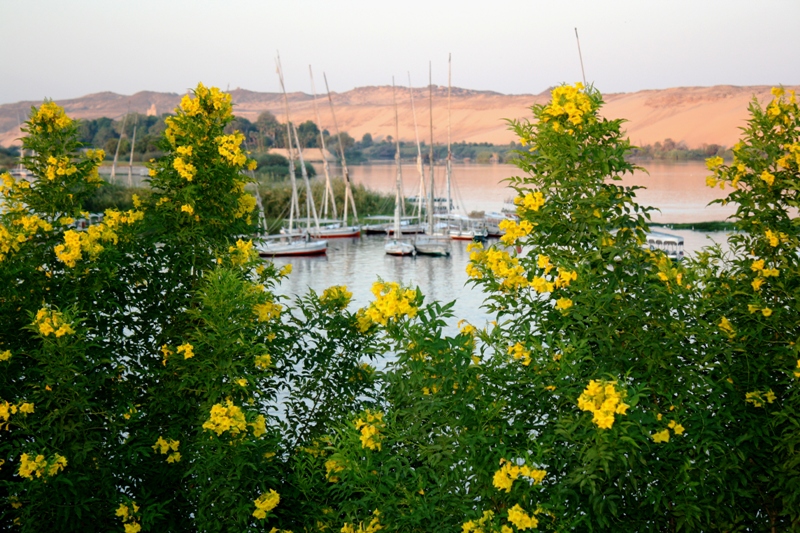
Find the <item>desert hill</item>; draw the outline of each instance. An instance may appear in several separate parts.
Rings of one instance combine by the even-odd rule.
[[[754,97],[763,103],[771,99],[770,86],[714,86],[710,87],[685,87],[604,95],[606,103],[603,113],[608,118],[627,118],[626,131],[635,145],[651,144],[669,138],[693,148],[712,143],[730,147],[737,141],[747,116],[748,105]],[[506,95],[494,92],[452,88],[452,142],[483,142],[505,144],[515,140],[504,119],[522,119],[530,117],[530,105],[548,101],[549,90],[540,94]],[[331,93],[339,129],[359,139],[367,132],[377,139],[394,134],[394,115],[391,86],[360,87],[343,93]],[[79,98],[57,101],[73,118],[90,119],[102,117],[118,118],[129,112],[159,114],[173,111],[183,95],[142,91],[130,96],[107,92],[88,95]],[[270,111],[283,122],[285,118],[282,94],[235,89],[231,92],[236,114],[253,121],[264,111]],[[0,145],[18,144],[19,133],[18,120],[24,120],[32,105],[40,105],[37,100],[0,105]],[[447,87],[433,86],[434,143],[447,142]],[[288,94],[291,121],[298,123],[307,120],[317,122],[313,95],[297,92]],[[414,141],[415,134],[409,89],[399,88],[397,92],[400,120],[401,140]],[[413,89],[419,137],[426,142],[430,136],[428,87]],[[323,128],[334,131],[333,117],[325,95],[318,95],[317,103]]]

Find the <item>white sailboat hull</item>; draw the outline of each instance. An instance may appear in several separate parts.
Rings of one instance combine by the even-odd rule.
[[[414,255],[416,252],[415,246],[410,242],[391,239],[385,245],[385,251],[387,255],[401,256]]]
[[[327,250],[327,242],[323,240],[314,240],[308,239],[304,236],[282,236],[278,238],[266,238],[254,241],[254,248],[260,256],[265,257],[298,256],[309,256],[326,254]]]

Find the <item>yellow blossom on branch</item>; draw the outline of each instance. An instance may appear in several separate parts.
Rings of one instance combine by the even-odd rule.
[[[218,403],[211,407],[210,418],[203,424],[202,428],[214,432],[220,437],[224,432],[229,431],[231,435],[237,435],[242,432],[246,431],[246,420],[243,411],[228,398],[224,405]]]
[[[253,511],[252,516],[260,520],[266,518],[267,514],[275,508],[280,503],[280,494],[273,489],[271,489],[266,493],[262,493],[254,502],[256,509]]]
[[[615,414],[625,415],[629,405],[621,401],[627,394],[625,390],[617,389],[615,381],[605,381],[591,380],[586,388],[578,399],[578,407],[584,411],[589,411],[593,413],[593,423],[602,429],[611,429],[615,420]]]
[[[514,481],[522,477],[526,477],[532,480],[534,485],[540,484],[546,475],[546,470],[534,469],[526,465],[517,465],[510,462],[505,459],[501,459],[501,468],[495,472],[493,479],[493,485],[499,490],[510,492]]]
[[[53,333],[55,337],[60,337],[64,335],[74,334],[75,332],[71,325],[65,321],[63,314],[56,310],[50,309],[45,307],[38,311],[35,319],[34,324],[42,335],[46,337]]]
[[[360,439],[362,444],[362,448],[374,450],[382,450],[381,437],[380,430],[386,425],[383,421],[383,413],[366,409],[359,418],[354,421],[354,426],[361,434]]]

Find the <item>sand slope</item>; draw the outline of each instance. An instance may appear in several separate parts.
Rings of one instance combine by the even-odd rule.
[[[748,105],[754,97],[763,103],[771,99],[770,86],[715,86],[711,87],[685,87],[605,95],[606,105],[603,112],[607,118],[627,118],[626,128],[633,144],[649,144],[669,138],[693,148],[712,143],[731,147],[736,141],[748,114]],[[505,95],[494,92],[452,88],[452,123],[450,135],[453,142],[484,142],[504,144],[515,140],[505,120],[529,118],[531,104],[547,102],[549,92],[536,95]],[[391,86],[357,88],[347,92],[332,94],[336,117],[340,129],[359,139],[368,132],[377,140],[395,133]],[[143,91],[130,96],[105,92],[57,102],[73,117],[83,119],[106,117],[119,118],[128,111],[142,113],[155,110],[159,114],[172,111],[179,103],[181,95]],[[232,91],[236,114],[254,121],[262,111],[269,110],[283,122],[285,117],[281,95],[237,89]],[[24,120],[32,106],[42,102],[20,102],[0,106],[0,145],[18,144],[18,119]],[[446,143],[448,126],[447,87],[433,87],[433,103],[434,143]],[[426,142],[430,140],[430,120],[428,87],[413,89],[419,137]],[[414,141],[415,133],[409,90],[402,88],[397,91],[400,120],[400,136],[402,140]],[[291,120],[297,123],[307,120],[316,121],[312,95],[297,92],[289,94]],[[322,95],[318,98],[322,127],[333,133],[334,124],[327,98]]]

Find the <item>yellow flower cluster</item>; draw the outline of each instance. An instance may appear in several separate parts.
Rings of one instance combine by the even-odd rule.
[[[118,242],[117,228],[125,224],[132,224],[143,219],[144,215],[143,211],[131,210],[125,212],[109,209],[104,214],[103,222],[89,227],[84,231],[67,230],[64,234],[64,244],[55,245],[54,249],[57,258],[70,268],[74,268],[78,260],[82,259],[84,251],[93,261],[105,249],[99,242],[110,242],[114,244]]]
[[[759,260],[754,260],[750,267],[753,272],[756,272],[756,277],[751,284],[754,291],[759,291],[766,278],[779,276],[779,270],[775,268],[766,268],[764,259],[757,259]]]
[[[488,533],[492,531],[490,525],[486,530],[485,528],[486,524],[492,520],[494,516],[494,512],[489,510],[483,512],[482,517],[474,521],[470,520],[462,524],[462,533]]]
[[[34,412],[34,403],[24,402],[17,404],[13,404],[7,401],[0,401],[0,429],[9,429],[9,421],[12,415],[14,415],[18,413],[26,415]]]
[[[184,359],[188,359],[194,357],[193,346],[189,343],[185,343],[179,346],[178,346],[176,350],[178,354],[183,353],[184,355]]]
[[[536,528],[538,525],[538,519],[534,516],[529,515],[519,504],[517,504],[508,510],[508,521],[514,525],[517,529],[522,530]]]
[[[752,304],[748,304],[748,311],[752,314],[760,311],[764,317],[770,317],[773,313],[772,309],[767,307],[761,308],[759,306]]]
[[[186,162],[180,157],[176,157],[173,161],[173,167],[178,173],[182,178],[190,182],[193,180],[197,172],[196,168],[193,164]]]
[[[271,357],[268,353],[255,357],[255,366],[261,370],[265,370],[269,368],[272,364]]]
[[[518,224],[513,220],[505,219],[499,223],[500,230],[504,231],[504,233],[500,240],[503,244],[510,245],[514,244],[517,240],[530,234],[533,229],[533,225],[527,220],[523,220]]]
[[[365,410],[361,417],[354,421],[355,428],[361,432],[360,440],[362,444],[362,448],[368,448],[372,450],[381,450],[381,438],[380,431],[385,425],[383,421],[383,413],[379,412],[374,412],[370,410]]]
[[[664,428],[664,429],[651,435],[651,437],[655,443],[664,443],[669,442],[670,436],[669,429],[672,429],[676,435],[682,435],[686,429],[682,425],[678,423],[674,420],[673,420],[668,423],[668,428]]]
[[[516,257],[511,257],[508,252],[492,247],[484,251],[481,246],[475,246],[471,248],[470,262],[466,268],[467,274],[474,279],[482,279],[485,273],[490,273],[500,282],[501,290],[510,292],[526,287],[530,284],[527,279],[525,270]]]
[[[365,316],[372,322],[380,324],[385,326],[389,320],[397,320],[403,316],[414,317],[418,312],[416,301],[417,294],[415,290],[409,289],[403,289],[398,283],[392,282],[375,282],[372,287],[372,293],[376,298],[365,311]]]
[[[530,365],[531,362],[530,351],[526,350],[524,346],[519,342],[517,342],[513,345],[508,347],[507,354],[513,355],[514,359],[518,360],[522,359],[522,364],[526,366]]]
[[[160,435],[156,442],[152,447],[157,452],[163,455],[168,455],[166,462],[169,463],[175,463],[181,461],[181,454],[177,451],[181,441],[174,440],[172,439],[166,440],[162,437]]]
[[[180,107],[177,111],[182,111],[189,116],[196,116],[202,114],[209,115],[216,115],[220,117],[225,117],[230,115],[232,110],[232,102],[231,95],[222,91],[216,87],[206,88],[202,83],[198,83],[198,87],[194,90],[195,98],[185,95],[182,99]]]
[[[241,218],[252,213],[255,208],[256,204],[256,200],[254,196],[246,193],[243,193],[238,196],[237,203],[237,208],[234,212],[233,215],[235,219]]]
[[[336,310],[344,310],[349,304],[352,298],[352,292],[348,291],[346,286],[342,285],[337,285],[325,289],[319,299],[321,305],[327,309]]]
[[[380,523],[379,516],[380,518],[380,511],[375,510],[369,524],[365,525],[361,521],[356,528],[352,523],[345,523],[339,532],[344,533],[374,533],[385,528]]]
[[[214,432],[219,436],[226,431],[229,431],[231,435],[237,435],[241,432],[245,432],[247,425],[244,412],[228,398],[225,405],[219,403],[212,406],[209,419],[203,424],[202,428]]]
[[[515,197],[514,202],[517,206],[517,210],[523,212],[526,210],[537,211],[545,204],[545,199],[543,193],[539,190],[534,192],[525,194],[524,196]]]
[[[75,332],[71,325],[64,320],[63,314],[58,311],[46,307],[38,310],[35,320],[33,324],[37,327],[40,333],[44,336],[48,336],[53,333],[57,338],[65,335],[74,334]]]
[[[771,247],[777,247],[780,243],[784,243],[788,241],[788,235],[782,232],[774,232],[769,229],[765,231],[765,236],[769,243]]]
[[[11,351],[10,350],[6,350],[2,352],[0,352],[0,362],[7,361],[12,357]]]
[[[629,405],[621,401],[628,394],[623,390],[618,390],[616,386],[616,381],[605,381],[591,380],[586,388],[578,399],[578,407],[584,411],[589,411],[593,413],[593,423],[602,429],[611,429],[615,420],[615,414],[625,415]]]
[[[231,261],[233,265],[244,265],[253,259],[256,255],[253,249],[253,244],[252,240],[245,241],[238,239],[235,246],[229,246],[229,251],[231,254]]]
[[[797,362],[796,369],[793,374],[795,378],[800,378],[800,359],[798,359]]]
[[[337,460],[335,459],[330,459],[325,462],[326,474],[326,478],[329,482],[334,483],[338,482],[340,479],[336,474],[345,470],[346,466]]]
[[[137,533],[141,530],[141,526],[137,521],[137,515],[140,508],[134,501],[130,501],[130,506],[122,502],[114,514],[121,519],[123,523],[125,533]]]
[[[551,93],[551,102],[542,110],[542,121],[547,122],[552,120],[559,121],[563,119],[575,126],[582,124],[593,111],[593,104],[591,100],[584,91],[584,87],[582,83],[578,82],[574,86],[564,85],[555,88]],[[555,131],[560,131],[562,124],[555,121],[554,126]]]
[[[48,180],[53,181],[55,180],[57,176],[70,176],[76,172],[77,172],[77,167],[70,164],[70,159],[66,156],[57,158],[53,156],[49,156],[47,161],[48,165],[45,170],[45,176]]]
[[[241,149],[241,145],[244,141],[244,135],[238,131],[230,135],[219,136],[215,140],[218,146],[218,153],[230,164],[239,168],[244,167],[247,162],[247,158]]]
[[[764,392],[758,391],[746,392],[746,402],[753,404],[754,407],[763,407],[767,403],[772,403],[776,400],[776,396],[774,392],[770,389]]]
[[[534,485],[541,483],[546,474],[546,470],[534,469],[526,465],[519,466],[510,462],[505,459],[501,459],[501,468],[495,472],[493,479],[493,485],[499,490],[510,492],[514,481],[522,477],[526,477],[532,480]]]
[[[266,302],[262,304],[258,304],[253,307],[253,310],[257,317],[258,321],[265,322],[281,317],[282,305],[271,302]]]
[[[20,458],[20,464],[18,474],[26,479],[41,478],[42,476],[51,477],[56,475],[67,466],[67,461],[65,457],[59,454],[56,454],[47,460],[44,455],[40,454],[34,456],[24,453]]]
[[[31,133],[39,133],[54,132],[65,128],[72,124],[72,120],[65,113],[64,109],[53,102],[45,102],[37,110],[35,107],[29,121]]]
[[[252,514],[253,517],[260,520],[266,518],[267,514],[275,508],[280,503],[280,496],[278,492],[271,488],[268,493],[262,493],[255,501],[254,499],[255,510]]]

